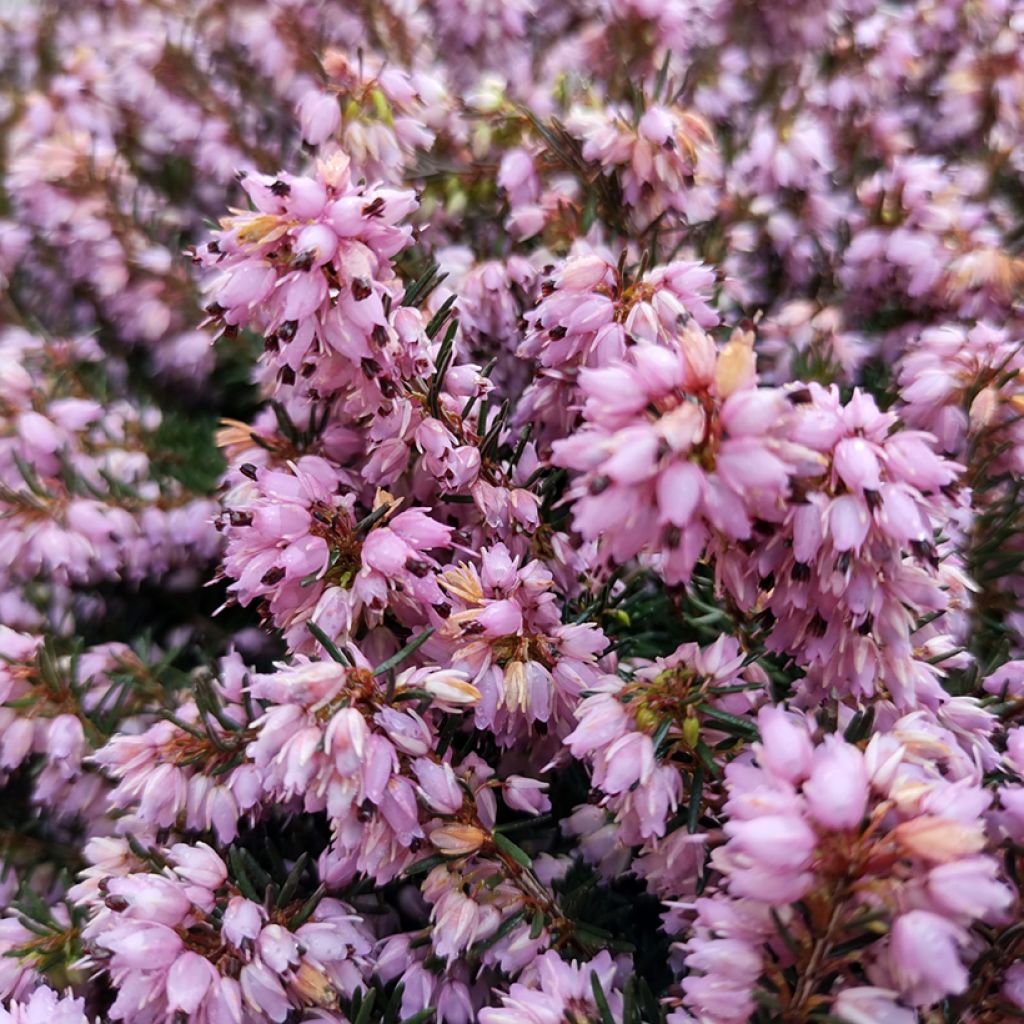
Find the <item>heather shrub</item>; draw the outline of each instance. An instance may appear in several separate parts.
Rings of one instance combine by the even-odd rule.
[[[1024,1017],[1024,512],[1024,5],[1018,0],[788,3],[730,0],[512,0],[499,6],[465,0],[41,0],[0,9],[0,1024],[996,1024]]]

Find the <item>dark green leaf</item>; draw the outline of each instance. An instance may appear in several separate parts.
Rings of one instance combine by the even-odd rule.
[[[378,676],[386,673],[398,665],[418,649],[435,631],[433,627],[429,627],[418,635],[401,649],[374,669],[373,675]]]
[[[528,869],[532,868],[532,860],[522,849],[506,837],[500,833],[494,833],[492,838],[496,848],[522,866]]]
[[[352,662],[344,652],[339,649],[336,645],[323,631],[316,623],[308,622],[307,627],[311,633],[335,662],[351,668]]]
[[[327,889],[325,885],[321,884],[299,910],[288,922],[288,928],[293,931],[299,928],[303,924],[307,922],[314,912],[326,893]]]
[[[749,740],[757,740],[759,735],[756,725],[747,719],[726,712],[706,704],[700,704],[697,709],[707,717],[719,724],[723,731],[731,733]]]
[[[601,1024],[616,1024],[612,1015],[608,1001],[596,971],[592,971],[590,976],[593,995],[600,1016]]]

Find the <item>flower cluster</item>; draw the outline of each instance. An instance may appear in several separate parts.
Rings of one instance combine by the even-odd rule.
[[[245,897],[228,877],[227,865],[211,848],[202,846],[171,846],[163,873],[146,872],[124,858],[114,865],[110,850],[103,850],[103,859],[92,867],[79,899],[96,908],[83,934],[93,949],[92,960],[103,964],[120,991],[108,1014],[113,1020],[136,1019],[140,1012],[149,1021],[171,1021],[178,1012],[214,1020],[270,1021],[281,1024],[294,1009],[329,1007],[340,993],[351,994],[362,981],[363,958],[373,941],[352,909],[335,900],[322,899],[311,913],[278,897],[273,909]]]
[[[0,333],[0,514],[4,521],[0,586],[7,625],[38,627],[50,604],[52,617],[72,602],[71,586],[114,580],[159,581],[172,589],[192,586],[219,549],[210,521],[217,507],[208,497],[192,493],[162,466],[160,409],[136,405],[128,396],[109,395],[104,402],[90,394],[89,379],[103,362],[104,354],[91,338],[49,339],[12,326]],[[36,598],[26,600],[26,585],[37,580],[42,588]]]
[[[732,547],[752,537],[754,521],[774,522],[783,514],[792,476],[813,470],[816,454],[791,439],[788,421],[790,407],[781,391],[757,387],[751,339],[739,330],[720,351],[711,337],[694,323],[683,327],[671,349],[652,344],[637,347],[626,360],[581,373],[581,388],[585,396],[583,429],[553,445],[553,462],[580,472],[573,493],[574,526],[585,538],[599,539],[611,560],[621,563],[642,553],[650,557],[668,583],[685,582],[709,546]]]
[[[960,953],[973,945],[969,926],[975,921],[1004,921],[1015,896],[999,877],[999,863],[983,853],[986,838],[980,815],[992,797],[970,779],[953,781],[944,776],[940,744],[914,750],[904,744],[899,722],[890,733],[877,733],[863,749],[832,734],[814,745],[805,722],[779,707],[766,707],[757,715],[762,739],[749,757],[738,758],[726,769],[726,841],[711,857],[722,876],[722,892],[696,901],[695,935],[687,944],[687,964],[696,972],[683,982],[688,1002],[716,1022],[747,1021],[755,1006],[750,994],[762,974],[778,972],[778,998],[789,1014],[828,1004],[814,993],[813,971],[837,972],[854,934],[882,934],[869,944],[857,943],[856,955],[865,966],[869,987],[841,984],[832,992],[834,1012],[845,1018],[848,1008],[873,1006],[876,1014],[913,1019],[906,1007],[930,1005],[967,990],[970,978]],[[796,985],[784,979],[786,968],[795,968]]]
[[[464,0],[44,1],[0,11],[0,1024],[798,1024],[1000,1024],[1024,1013],[1024,307],[1024,0],[747,2]]]

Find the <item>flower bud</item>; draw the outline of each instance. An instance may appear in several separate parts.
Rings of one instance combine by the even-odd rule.
[[[977,853],[985,847],[985,837],[980,825],[966,825],[958,821],[927,815],[904,822],[895,829],[891,836],[910,854],[932,863],[943,863]]]
[[[431,673],[423,681],[421,686],[425,690],[440,703],[455,705],[469,705],[478,702],[481,698],[481,692],[465,679],[465,673],[446,670]]]
[[[429,838],[431,843],[442,853],[457,856],[465,856],[473,853],[483,845],[487,838],[486,834],[480,829],[474,826],[454,823],[441,826],[430,833]]]
[[[756,362],[753,347],[753,339],[752,335],[742,333],[737,330],[719,354],[715,372],[715,381],[717,392],[720,398],[725,399],[738,390],[752,387],[756,379],[755,366]]]

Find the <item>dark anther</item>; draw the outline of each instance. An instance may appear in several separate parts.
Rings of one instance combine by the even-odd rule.
[[[933,555],[933,549],[931,544],[924,540],[913,540],[910,545],[912,551],[915,556],[920,559],[930,559]]]

